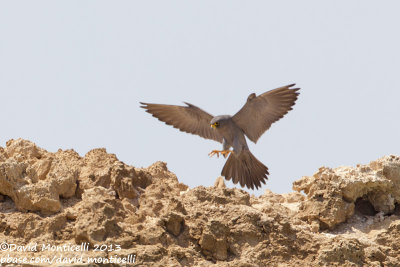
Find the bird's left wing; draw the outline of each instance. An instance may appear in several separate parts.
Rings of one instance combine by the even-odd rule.
[[[295,84],[289,85],[274,89],[257,96],[254,93],[249,96],[246,103],[232,118],[235,123],[243,130],[247,137],[255,143],[264,132],[270,128],[271,124],[283,117],[290,110],[295,103],[299,94],[298,91],[301,88],[292,88]]]
[[[187,106],[168,105],[162,104],[156,104],[144,103],[140,102],[142,108],[146,109],[146,112],[150,113],[154,117],[184,132],[198,135],[204,138],[214,140],[222,143],[222,136],[219,135],[217,131],[216,131],[210,127],[210,122],[212,119],[214,117],[201,109],[189,103],[184,102]]]

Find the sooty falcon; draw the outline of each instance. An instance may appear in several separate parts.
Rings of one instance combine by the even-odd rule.
[[[244,106],[233,116],[227,115],[213,116],[194,105],[184,102],[186,106],[143,103],[141,107],[158,119],[184,132],[195,134],[207,139],[211,139],[220,142],[223,146],[223,150],[214,150],[209,154],[210,156],[222,154],[225,158],[229,156],[220,174],[228,180],[232,179],[235,184],[239,182],[242,187],[246,186],[250,189],[261,187],[261,182],[265,184],[265,180],[268,179],[267,175],[269,175],[268,168],[255,157],[249,150],[245,136],[255,143],[265,131],[269,129],[272,123],[276,122],[291,110],[299,94],[299,88],[291,88],[296,84],[292,84],[268,91],[258,96],[254,93],[250,94]],[[233,150],[229,150],[232,146]]]

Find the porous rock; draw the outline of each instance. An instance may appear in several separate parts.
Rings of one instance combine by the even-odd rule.
[[[126,257],[134,255],[136,266],[358,266],[398,266],[400,243],[400,159],[396,156],[386,156],[367,164],[354,167],[320,168],[314,175],[303,177],[292,185],[296,192],[278,194],[266,189],[263,195],[257,197],[237,188],[227,188],[220,178],[213,187],[200,186],[191,188],[179,182],[176,176],[168,170],[166,163],[157,162],[146,168],[136,168],[125,164],[104,149],[92,149],[83,158],[72,150],[59,150],[53,153],[38,147],[32,142],[21,139],[8,141],[5,148],[0,147],[0,240],[24,246],[31,244],[60,246],[73,244],[87,246],[89,250],[77,251],[0,251],[0,257],[19,257],[26,256],[71,258],[76,255],[94,258]],[[82,263],[61,264],[57,266],[88,266],[87,260]]]

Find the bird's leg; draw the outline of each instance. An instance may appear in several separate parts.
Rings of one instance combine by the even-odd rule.
[[[211,157],[215,155],[217,155],[217,157],[219,157],[219,153],[221,153],[224,157],[225,159],[230,153],[234,153],[233,152],[232,150],[215,150],[211,151],[208,155]]]
[[[224,150],[222,152],[221,150],[221,154],[224,156],[225,159],[231,152],[233,154],[234,153],[233,150]]]

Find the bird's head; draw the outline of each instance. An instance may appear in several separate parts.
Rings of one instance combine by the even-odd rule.
[[[230,117],[229,115],[223,115],[221,116],[217,116],[212,119],[210,123],[210,126],[215,129],[217,129],[225,125],[227,121]]]

